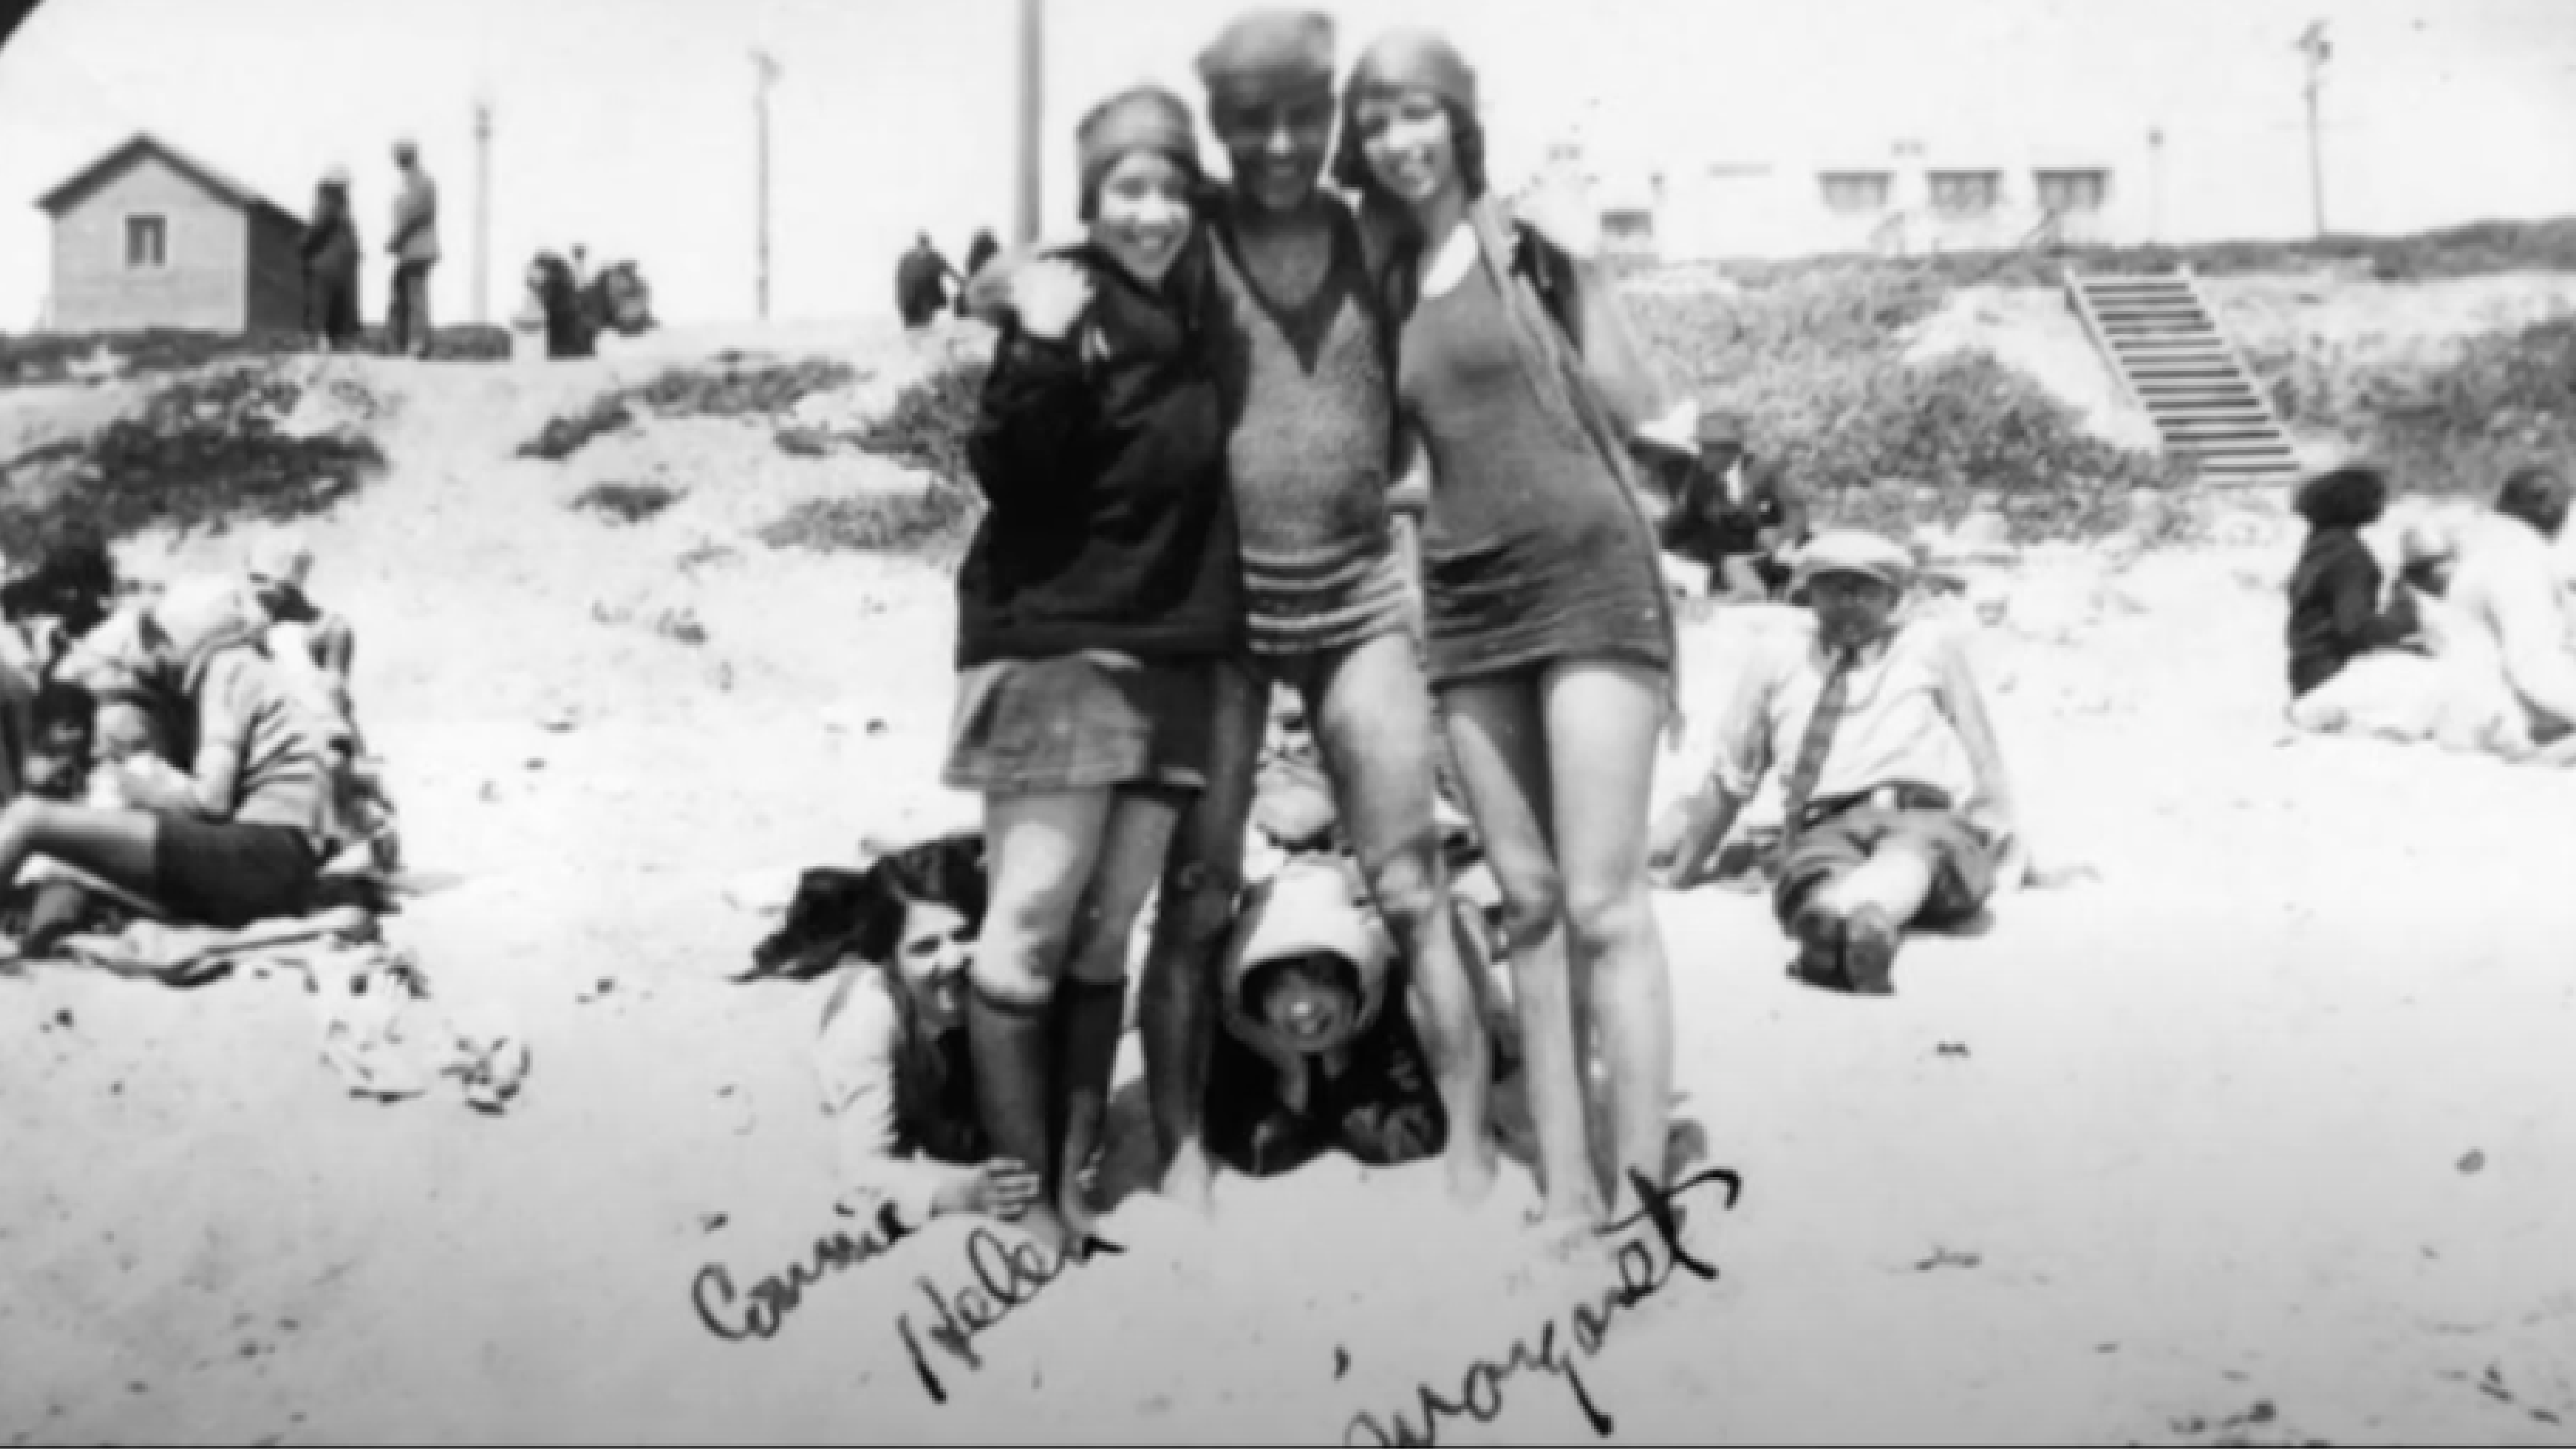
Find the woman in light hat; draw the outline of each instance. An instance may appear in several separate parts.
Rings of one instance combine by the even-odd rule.
[[[1635,493],[1627,451],[1637,426],[1669,406],[1610,287],[1594,269],[1507,214],[1488,190],[1474,72],[1451,44],[1429,33],[1402,30],[1379,39],[1359,62],[1347,89],[1337,177],[1361,195],[1363,213],[1387,244],[1383,293],[1398,343],[1398,415],[1430,468],[1430,499],[1421,541],[1429,664],[1467,795],[1501,888],[1549,1217],[1591,1221],[1634,1202],[1634,1178],[1663,1181],[1671,1095],[1670,979],[1650,900],[1643,847],[1657,742],[1671,699],[1674,634],[1654,532]],[[1597,1158],[1588,1140],[1584,1052],[1597,1030],[1612,1138]]]
[[[1213,668],[1240,648],[1243,609],[1220,404],[1204,348],[1207,259],[1192,218],[1201,177],[1192,115],[1169,92],[1141,86],[1095,106],[1078,130],[1084,244],[1021,268],[1012,281],[1018,315],[1002,327],[968,452],[989,506],[959,571],[958,690],[946,783],[983,795],[993,884],[965,1007],[984,1129],[996,1153],[1035,1169],[1046,1191],[1020,1222],[1049,1249],[1084,1250],[1093,1213],[1071,1171],[1099,1139],[1123,1015],[1129,933],[1162,864],[1178,810],[1207,782]]]
[[[176,781],[138,769],[120,772],[126,808],[112,809],[20,798],[0,811],[0,882],[13,881],[29,858],[44,854],[156,903],[181,920],[230,928],[307,911],[328,823],[329,769],[325,747],[307,711],[293,699],[258,646],[262,622],[234,576],[186,579],[157,600],[139,621],[154,685],[187,702],[195,717],[194,767]]]
[[[1386,931],[1355,897],[1351,873],[1335,860],[1301,856],[1249,894],[1227,953],[1220,997],[1224,1030],[1217,1040],[1208,1081],[1207,1123],[1211,1148],[1231,1169],[1259,1178],[1290,1171],[1323,1152],[1339,1148],[1366,1166],[1395,1166],[1441,1152],[1450,1130],[1416,1020],[1419,1008],[1402,988],[1407,971]],[[1473,970],[1483,962],[1461,951]]]
[[[358,343],[362,330],[358,283],[362,252],[349,196],[349,172],[336,165],[327,172],[317,187],[313,216],[301,241],[305,278],[305,330],[316,346],[325,351],[347,350]]]

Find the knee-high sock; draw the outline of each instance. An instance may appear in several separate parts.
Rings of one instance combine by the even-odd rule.
[[[1126,984],[1123,979],[1108,983],[1068,982],[1059,990],[1057,1010],[1062,1028],[1056,1056],[1057,1080],[1056,1100],[1062,1104],[1064,1126],[1059,1171],[1068,1184],[1104,1141],[1107,1107],[1123,1025]]]
[[[993,1154],[1017,1161],[1051,1185],[1054,1179],[1050,1102],[1055,1052],[1049,1029],[1050,1003],[1019,1004],[997,1000],[978,985],[969,991],[966,1019],[975,1078],[978,1113]]]

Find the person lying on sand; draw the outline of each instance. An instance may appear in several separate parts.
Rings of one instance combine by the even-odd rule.
[[[1717,727],[1717,758],[1705,785],[1659,826],[1652,851],[1668,885],[1685,889],[1702,882],[1738,813],[1772,764],[1786,764],[1783,848],[1774,901],[1777,916],[1801,947],[1793,973],[1810,984],[1868,995],[1889,995],[1901,933],[1911,925],[1951,926],[1977,915],[2001,876],[2018,879],[2025,865],[2010,779],[1961,635],[1939,621],[1897,619],[1914,563],[1902,546],[1863,531],[1834,531],[1817,536],[1797,557],[1797,577],[1810,593],[1811,623],[1764,634],[1734,680]]]
[[[195,767],[170,779],[129,763],[113,767],[106,780],[118,805],[69,804],[24,795],[0,810],[0,880],[14,880],[28,859],[45,855],[158,904],[172,918],[232,928],[273,917],[302,914],[309,907],[327,819],[328,762],[321,736],[257,647],[258,624],[246,615],[236,580],[216,577],[185,580],[153,604],[140,622],[151,681],[184,701],[195,716]]]
[[[1211,1151],[1227,1166],[1250,1177],[1276,1176],[1337,1148],[1368,1166],[1392,1166],[1434,1157],[1445,1149],[1448,1123],[1414,1016],[1420,1005],[1404,988],[1409,972],[1383,927],[1354,895],[1352,866],[1336,858],[1304,855],[1249,892],[1224,961],[1219,1034],[1212,1053],[1205,1114]],[[1452,939],[1467,969],[1485,972],[1487,952],[1475,949],[1462,919]]]
[[[967,976],[985,906],[982,872],[944,868],[936,852],[963,842],[949,841],[882,857],[863,871],[842,945],[848,962],[825,1007],[815,1053],[827,1110],[837,1121],[841,1213],[870,1220],[889,1204],[901,1221],[916,1227],[941,1214],[980,1214],[1014,1221],[1041,1199],[1043,1180],[1028,1163],[991,1156],[975,1097],[976,1082],[965,1023]]]

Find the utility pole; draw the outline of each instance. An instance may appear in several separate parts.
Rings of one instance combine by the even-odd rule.
[[[754,50],[752,56],[756,73],[755,105],[757,125],[758,169],[757,180],[757,303],[759,319],[766,321],[770,315],[770,265],[771,243],[770,208],[770,124],[769,91],[782,74],[777,63],[766,51]]]
[[[1043,31],[1042,0],[1020,0],[1018,20],[1018,49],[1017,168],[1015,194],[1014,240],[1021,245],[1037,240],[1042,219]]]
[[[2307,62],[2305,94],[2308,130],[2313,230],[2321,238],[2327,231],[2321,137],[2320,103],[2323,69],[2332,54],[2332,46],[2326,32],[2327,21],[2321,19],[2312,23],[2295,44],[2305,54]]]
[[[2151,127],[2147,137],[2150,153],[2150,199],[2149,242],[2160,245],[2164,239],[2165,179],[2164,164],[2164,148],[2165,134],[2161,126]]]
[[[475,109],[476,163],[476,225],[474,271],[474,321],[479,327],[489,322],[489,265],[491,238],[490,168],[490,144],[492,128],[492,103],[487,93],[478,96]]]

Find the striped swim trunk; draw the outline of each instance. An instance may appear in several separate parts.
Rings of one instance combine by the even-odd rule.
[[[1391,546],[1353,558],[1343,555],[1310,563],[1246,556],[1244,570],[1249,648],[1255,656],[1292,656],[1348,649],[1388,634],[1418,629],[1419,601],[1401,555]]]

